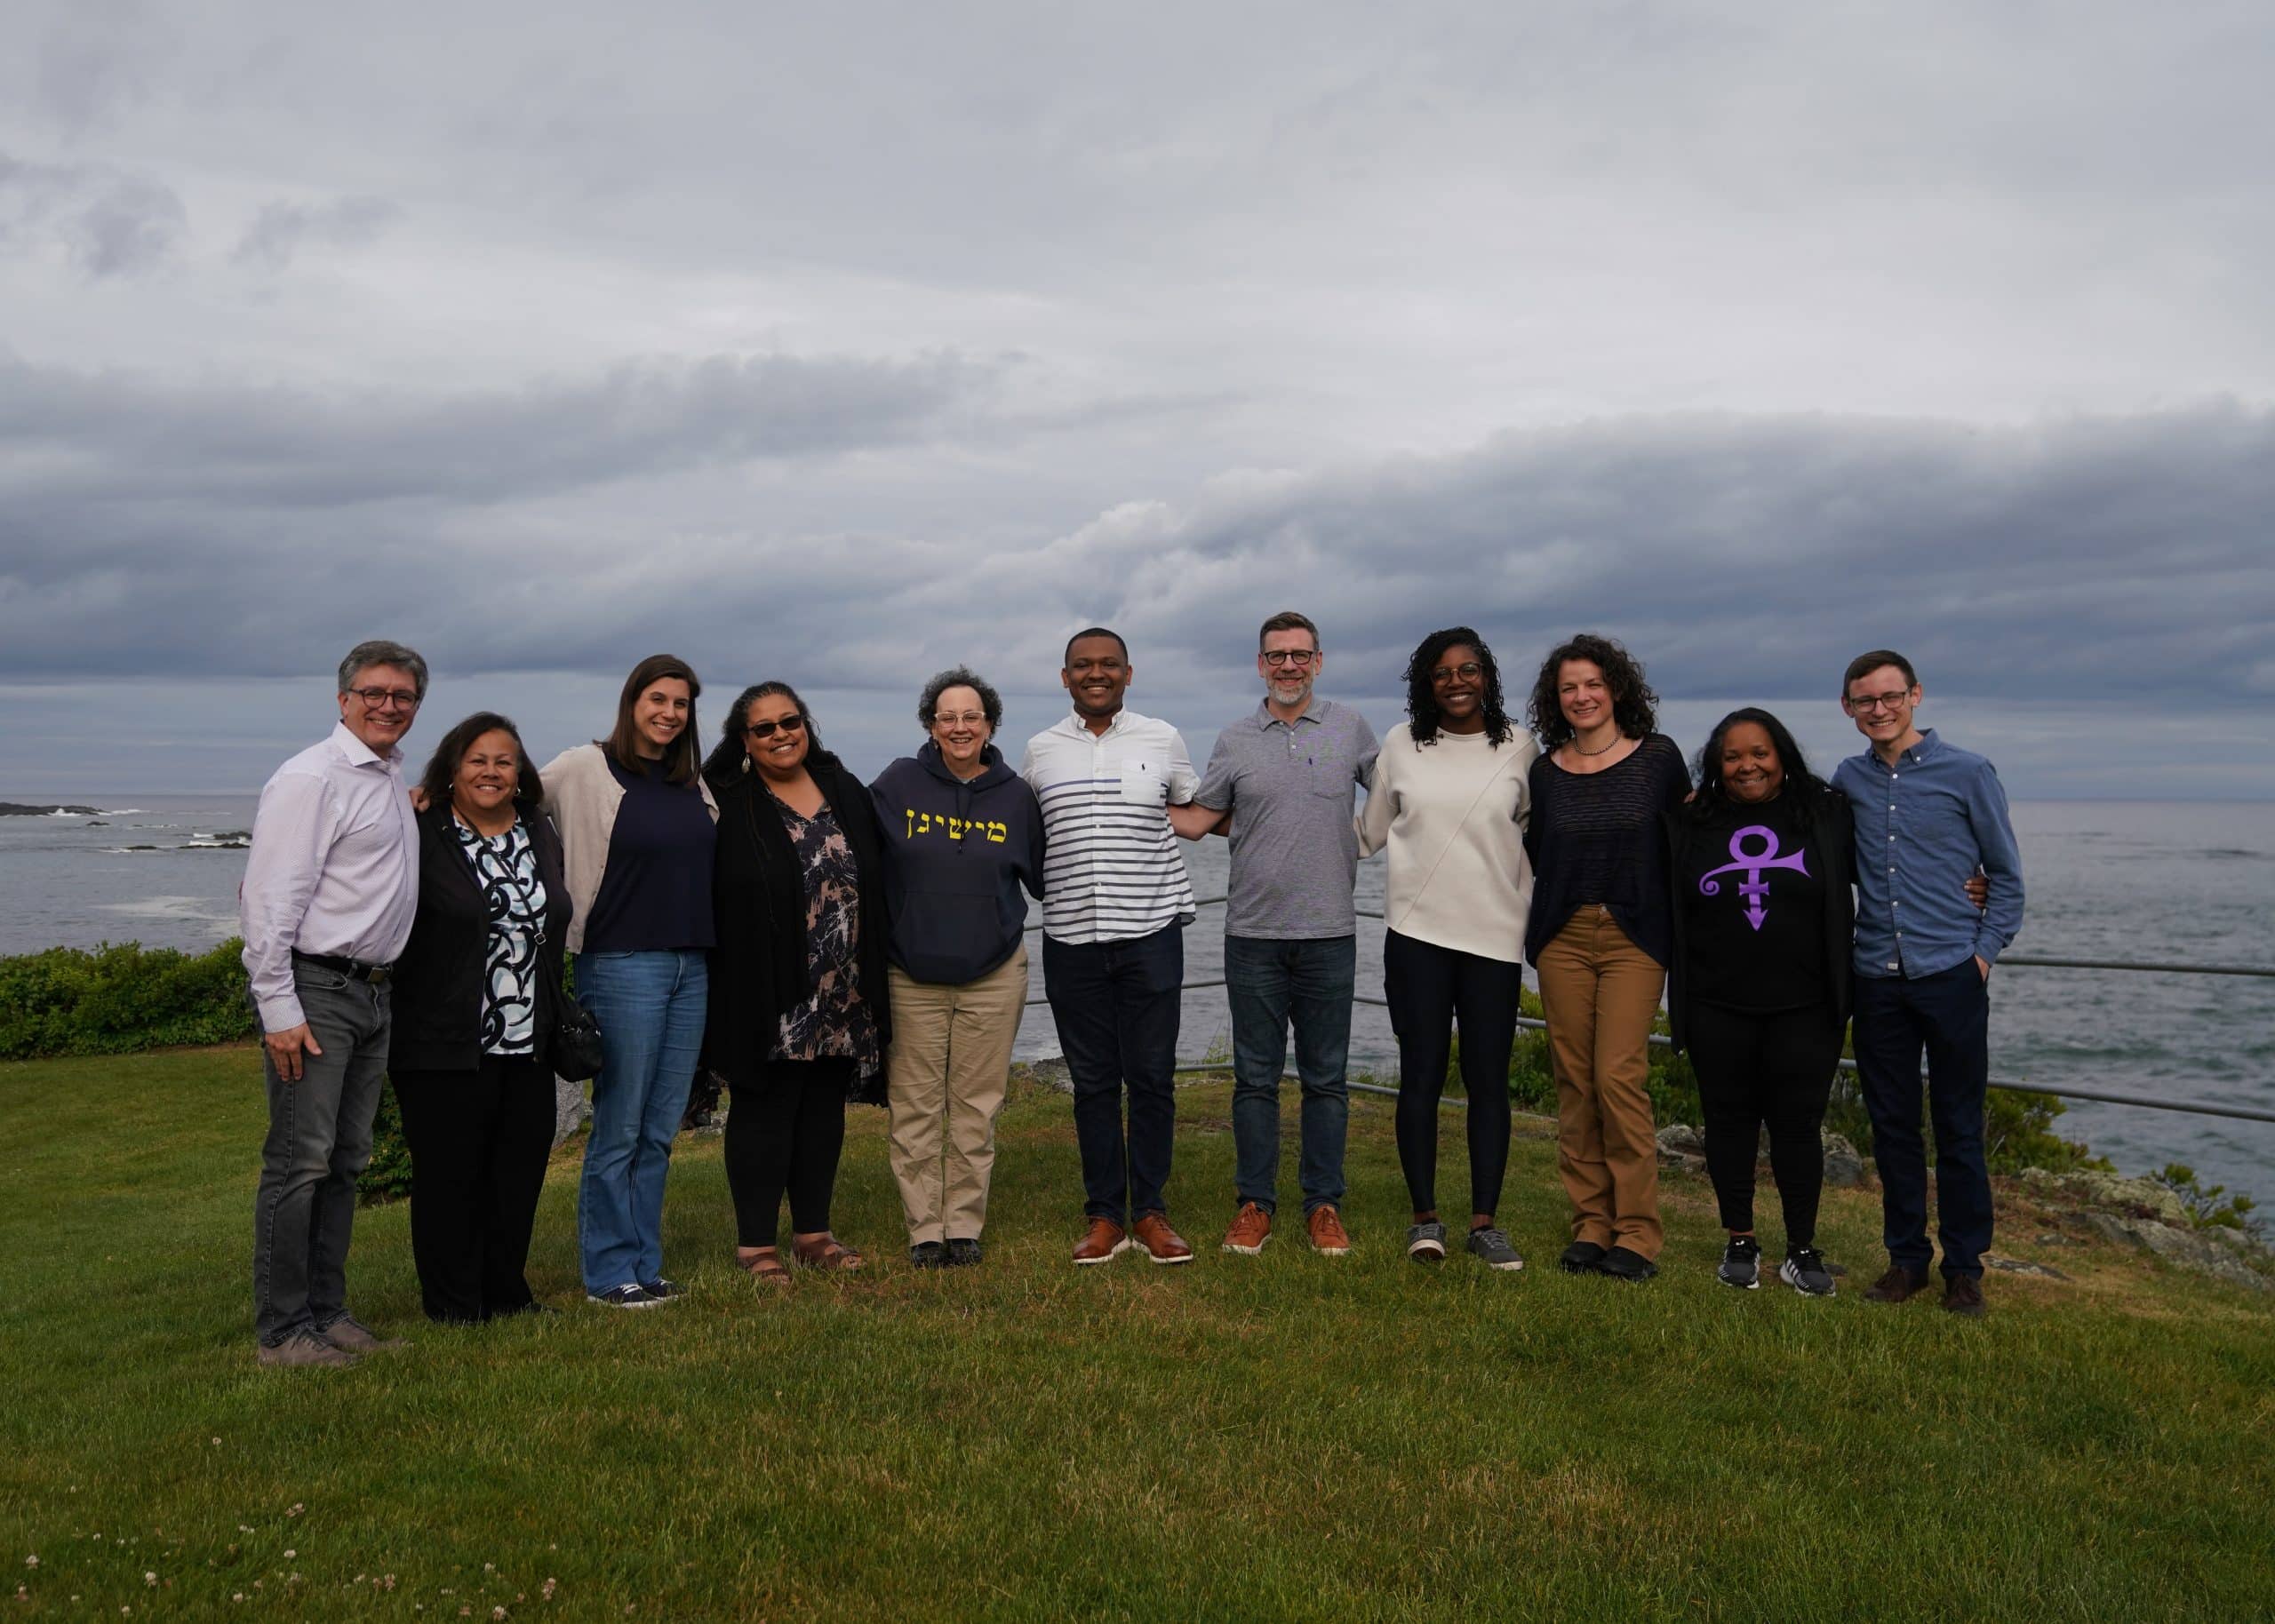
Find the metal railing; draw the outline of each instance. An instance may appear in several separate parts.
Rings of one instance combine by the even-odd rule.
[[[2135,1094],[1994,1080],[1992,1086],[2009,1091],[2238,1120],[2275,1123],[2275,1111],[2154,1098]],[[2275,966],[2191,964],[2165,961],[2134,961],[2002,953],[1998,961],[2000,967],[2063,968],[2132,973],[2230,975],[2275,979]],[[1351,1081],[1347,1088],[1395,1097],[1396,1087]],[[1174,1068],[1181,1075],[1228,1070],[1225,1064],[1195,1063]],[[1222,977],[1183,983],[1185,991],[1224,987]],[[1520,1015],[1516,1023],[1521,1030],[1545,1031],[1546,1022]],[[1385,999],[1353,993],[1353,1003],[1386,1008]],[[1447,1108],[1465,1109],[1466,1099],[1448,1094],[1441,1100]],[[1672,1047],[1670,1037],[1654,1032],[1648,1040],[1653,1047]],[[1198,899],[1195,907],[1219,905],[1228,899],[1222,896]],[[1360,907],[1354,911],[1360,918],[1382,919],[1381,912]],[[1856,1062],[1844,1056],[1838,1063],[1840,1071],[1854,1074]],[[1048,997],[1027,998],[1026,1007],[1047,1004]],[[1025,935],[1041,931],[1041,924],[1026,926]]]

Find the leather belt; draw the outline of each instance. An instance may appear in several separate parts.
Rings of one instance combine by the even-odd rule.
[[[351,979],[376,985],[386,985],[392,976],[392,964],[368,963],[343,956],[307,953],[294,948],[290,954],[293,961],[340,974]]]

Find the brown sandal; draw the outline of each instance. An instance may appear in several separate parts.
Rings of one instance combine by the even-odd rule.
[[[847,1272],[860,1270],[866,1261],[861,1254],[841,1242],[833,1235],[827,1235],[810,1246],[794,1243],[793,1256],[799,1264],[824,1272]]]
[[[784,1289],[791,1285],[793,1277],[777,1251],[766,1251],[746,1257],[738,1254],[736,1260],[738,1265],[758,1284]]]

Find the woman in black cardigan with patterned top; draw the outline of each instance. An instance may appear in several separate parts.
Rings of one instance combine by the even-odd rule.
[[[891,1036],[886,961],[890,929],[880,833],[867,789],[818,743],[810,713],[789,684],[765,681],[738,696],[705,771],[722,808],[714,872],[715,931],[705,1063],[734,1090],[724,1137],[725,1163],[737,1212],[738,1262],[759,1282],[783,1286],[790,1278],[777,1243],[779,1206],[788,1194],[794,1261],[826,1271],[858,1269],[866,1260],[831,1232],[829,1208],[842,1145],[845,1102],[883,1103],[882,1055]]]

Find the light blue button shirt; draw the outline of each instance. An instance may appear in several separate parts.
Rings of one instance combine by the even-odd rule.
[[[2024,911],[2020,856],[2003,786],[1987,759],[1942,742],[1931,728],[1891,767],[1870,751],[1840,762],[1832,782],[1849,800],[1854,826],[1858,904],[1854,947],[1856,974],[1872,978],[1930,976],[1976,956],[1992,964],[2018,932]],[[1979,867],[1990,881],[1986,907],[1978,914],[1962,887]]]

